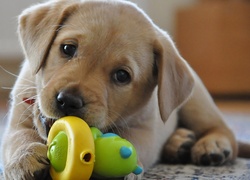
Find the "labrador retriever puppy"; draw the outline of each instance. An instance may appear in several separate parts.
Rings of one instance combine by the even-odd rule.
[[[221,115],[201,81],[185,60],[181,57],[169,35],[154,24],[148,16],[134,4],[126,1],[118,0],[54,0],[32,6],[21,14],[19,20],[19,37],[26,58],[12,92],[12,103],[9,115],[9,122],[2,147],[3,151],[4,175],[6,179],[44,179],[49,178],[48,172],[49,162],[46,155],[47,150],[46,141],[47,135],[52,124],[59,118],[70,115],[82,118],[91,126],[95,126],[105,132],[114,132],[127,139],[133,143],[137,150],[139,158],[139,163],[143,166],[145,171],[160,160],[164,160],[172,163],[187,163],[191,162],[198,165],[220,165],[228,161],[233,161],[237,155],[238,147],[233,134],[225,124]],[[131,174],[126,179],[139,179],[142,177]]]

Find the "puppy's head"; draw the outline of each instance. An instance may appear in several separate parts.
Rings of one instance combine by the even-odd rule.
[[[45,132],[40,123],[47,124],[55,119],[68,115],[73,115],[83,118],[89,125],[101,128],[109,128],[126,119],[145,106],[150,100],[157,83],[159,86],[158,91],[159,105],[162,118],[165,122],[172,111],[187,99],[191,92],[193,81],[187,66],[176,50],[169,36],[155,26],[147,16],[133,4],[123,1],[53,1],[46,4],[38,5],[27,10],[21,15],[19,29],[20,39],[26,56],[35,75],[38,95],[37,104],[41,118],[35,122],[39,131],[43,136]]]

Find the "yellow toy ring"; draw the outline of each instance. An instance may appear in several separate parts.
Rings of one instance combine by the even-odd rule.
[[[67,116],[69,117],[64,117],[60,119],[55,122],[50,130],[48,138],[47,143],[49,147],[48,153],[48,157],[51,156],[50,152],[54,147],[58,143],[53,139],[61,132],[65,133],[67,138],[66,139],[68,143],[62,146],[67,147],[67,155],[65,165],[61,171],[57,169],[52,167],[50,169],[50,173],[53,180],[67,180],[71,179],[78,180],[89,180],[91,176],[94,166],[95,157],[94,153],[95,153],[94,141],[93,136],[89,127],[86,122],[79,118],[71,116]],[[57,153],[57,157],[52,158],[60,158],[60,148],[58,148],[59,152]]]

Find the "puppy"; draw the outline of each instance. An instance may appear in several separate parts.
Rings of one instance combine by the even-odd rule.
[[[56,119],[70,115],[82,118],[91,126],[95,126],[105,132],[114,132],[132,142],[136,148],[139,156],[139,162],[146,170],[162,159],[172,163],[185,163],[190,162],[200,165],[220,165],[228,161],[234,160],[237,155],[237,144],[233,134],[225,124],[221,115],[201,81],[187,63],[180,55],[168,34],[156,26],[144,12],[135,5],[129,2],[120,0],[108,0],[89,1],[72,0],[68,1],[56,0],[33,6],[24,11],[19,18],[19,37],[26,58],[12,92],[12,103],[9,116],[9,124],[6,131],[3,146],[4,175],[6,179],[44,179],[49,178],[48,172],[49,162],[46,156],[46,140],[49,129]],[[126,179],[139,179],[142,177],[131,174]]]

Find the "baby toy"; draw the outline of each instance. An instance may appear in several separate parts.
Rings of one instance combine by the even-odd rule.
[[[87,180],[90,178],[93,170],[95,158],[95,152],[94,141],[93,136],[89,127],[86,122],[76,117],[72,117],[68,116],[60,119],[55,122],[51,128],[49,133],[47,142],[48,146],[48,150],[47,155],[49,160],[51,164],[50,173],[53,180],[79,180],[77,179]]]
[[[98,129],[94,127],[89,128],[85,121],[79,118],[70,116],[58,120],[53,124],[48,137],[48,151],[47,155],[51,164],[50,173],[53,180],[67,180],[71,179],[78,180],[89,180],[92,175],[95,177],[112,178],[122,177],[132,173],[139,174],[143,171],[141,167],[137,165],[137,154],[135,148],[130,142],[113,133],[108,133],[104,134]]]
[[[94,136],[95,142],[95,162],[94,169],[93,171],[94,175],[98,175],[100,177],[123,177],[131,173],[132,172],[137,175],[141,173],[142,172],[142,168],[141,167],[137,165],[137,154],[135,149],[133,145],[128,141],[113,133],[110,133],[102,134],[101,131],[96,128],[92,127],[91,130]]]

